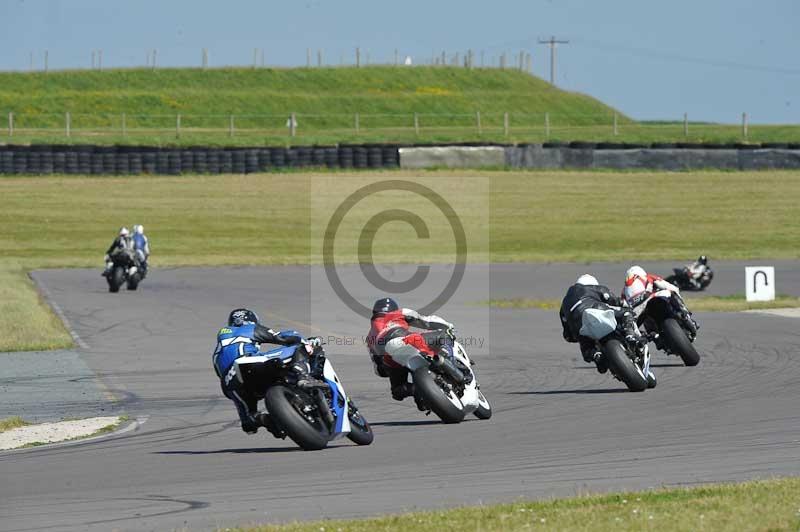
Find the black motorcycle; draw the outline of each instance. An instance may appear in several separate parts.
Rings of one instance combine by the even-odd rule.
[[[650,370],[650,359],[649,348],[644,337],[631,338],[625,331],[620,313],[626,311],[615,311],[611,309],[600,309],[590,308],[583,312],[580,335],[595,340],[597,350],[601,352],[611,374],[626,385],[630,392],[640,392],[656,386],[657,382],[655,375]]]
[[[655,342],[656,348],[670,354],[680,356],[686,366],[694,366],[699,363],[700,357],[693,343],[696,338],[698,326],[679,294],[669,290],[659,290],[649,295],[646,301],[642,303],[644,309],[637,319],[637,323],[645,328],[648,338]]]
[[[324,384],[310,390],[297,386],[297,377],[291,368],[295,350],[307,348],[308,344],[302,341],[296,344],[280,347],[257,355],[241,357],[235,361],[235,375],[249,392],[265,401],[272,425],[269,429],[277,438],[288,436],[304,450],[319,450],[325,448],[330,441],[345,435],[357,445],[368,445],[372,443],[374,436],[370,425],[346,393],[330,362],[319,345],[313,349],[312,374],[320,375]],[[280,331],[279,336],[301,338],[297,331]]]
[[[693,280],[690,271],[688,267],[678,268],[673,268],[673,275],[669,276],[665,280],[675,285],[681,290],[694,291],[701,291],[709,286],[714,276],[714,271],[707,265],[705,270],[698,279]]]
[[[127,249],[118,249],[109,257],[113,264],[111,268],[104,273],[108,283],[109,292],[113,293],[117,293],[123,284],[127,284],[127,290],[136,290],[140,282],[143,278],[143,273],[139,268],[135,259],[134,251]]]

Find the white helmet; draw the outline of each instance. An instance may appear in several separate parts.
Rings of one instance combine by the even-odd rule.
[[[130,233],[127,227],[124,226],[120,228],[119,232],[119,236],[124,237],[130,236],[129,235]]]
[[[644,281],[647,277],[647,273],[641,266],[635,265],[627,270],[626,275],[626,284],[633,281],[631,279],[639,278]]]
[[[595,286],[599,285],[597,279],[593,276],[589,274],[584,274],[579,276],[576,282],[578,284],[588,286]]]
[[[143,226],[139,224],[135,225],[134,224],[133,230],[135,234],[142,234],[144,233]]]

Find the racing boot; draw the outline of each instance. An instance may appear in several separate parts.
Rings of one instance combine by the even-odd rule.
[[[261,412],[256,414],[255,418],[261,426],[265,427],[271,434],[277,438],[281,439],[285,439],[287,435],[274,421],[266,412]]]
[[[414,396],[414,384],[406,382],[405,383],[391,388],[391,394],[393,399],[397,401],[401,401],[408,397]]]
[[[261,425],[260,423],[254,416],[248,415],[248,416],[239,418],[241,422],[241,427],[244,432],[251,435],[257,433],[258,429]]]
[[[605,358],[600,351],[593,354],[593,360],[596,365],[598,373],[605,374],[608,370],[608,366],[607,362]]]

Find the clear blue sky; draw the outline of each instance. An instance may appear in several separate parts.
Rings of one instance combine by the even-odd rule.
[[[493,0],[406,0],[402,2],[355,0],[231,0],[226,1],[114,0],[0,0],[0,70],[28,70],[30,52],[34,53],[36,67],[42,67],[44,49],[48,50],[50,68],[85,68],[91,64],[91,49],[102,49],[104,67],[144,65],[148,48],[157,48],[159,66],[198,66],[203,46],[209,49],[211,65],[251,64],[254,48],[264,49],[268,65],[305,65],[307,48],[323,50],[325,62],[352,61],[356,45],[374,62],[392,60],[395,48],[423,63],[434,53],[484,49],[487,62],[491,56],[525,50],[533,53],[534,73],[547,79],[549,73],[548,49],[536,40],[552,35],[572,41],[558,50],[558,86],[595,96],[637,119],[676,119],[688,111],[690,119],[735,123],[746,110],[754,123],[800,123],[800,3],[796,0],[673,0],[669,2],[646,0]]]

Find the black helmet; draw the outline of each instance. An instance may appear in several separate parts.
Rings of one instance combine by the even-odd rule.
[[[703,265],[707,265],[708,260],[707,256],[703,255],[701,255],[698,259],[698,263]]]
[[[259,319],[255,312],[245,308],[240,308],[232,311],[229,315],[228,322],[228,326],[234,326],[239,327],[246,323],[258,323]]]
[[[398,310],[399,306],[395,300],[391,298],[383,298],[376,301],[373,306],[372,312],[374,316],[379,314],[383,314],[394,311]]]

